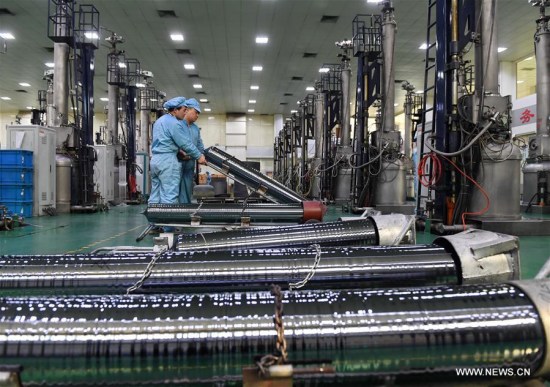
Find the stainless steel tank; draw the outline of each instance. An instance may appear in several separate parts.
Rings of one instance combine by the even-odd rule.
[[[406,203],[406,165],[399,159],[392,161],[382,161],[382,170],[379,175],[377,180],[375,194],[375,201],[376,205],[401,205]]]
[[[58,213],[69,213],[71,204],[71,177],[72,159],[62,154],[56,154],[56,209]]]
[[[520,183],[521,163],[522,155],[519,147],[510,143],[503,144],[489,143],[482,150],[482,160],[476,180],[479,184],[488,194],[490,201],[490,206],[488,211],[481,215],[474,215],[478,218],[495,219],[520,219]],[[478,212],[483,210],[487,205],[487,199],[477,187],[473,187],[471,202],[468,212]]]

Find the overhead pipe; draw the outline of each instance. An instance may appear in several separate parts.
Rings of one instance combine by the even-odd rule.
[[[519,260],[517,238],[499,235],[488,231],[475,231],[436,239],[432,245],[369,247],[304,247],[222,251],[164,252],[158,257],[152,252],[129,252],[103,256],[95,254],[76,255],[28,256],[17,255],[0,257],[0,288],[16,290],[40,290],[42,296],[47,289],[94,294],[125,291],[139,280],[152,260],[156,262],[149,276],[141,287],[144,291],[164,289],[220,291],[266,289],[273,283],[285,288],[295,287],[311,273],[311,277],[303,286],[308,289],[344,289],[370,287],[399,287],[420,285],[487,283],[519,279]]]
[[[334,367],[334,375],[315,375],[315,380],[354,382],[362,384],[448,382],[457,378],[457,368],[492,371],[496,368],[510,369],[518,378],[548,376],[550,369],[550,317],[547,300],[550,280],[480,285],[338,291],[303,291],[282,293],[284,313],[282,320],[289,361],[315,362]],[[273,324],[274,298],[269,292],[235,292],[184,295],[31,297],[4,297],[0,299],[2,322],[0,326],[0,347],[3,365],[23,365],[22,382],[35,384],[58,382],[73,384],[84,382],[93,384],[137,381],[151,385],[153,381],[197,383],[204,380],[233,381],[240,379],[243,366],[255,364],[254,357],[269,354],[275,349],[276,331]],[[299,373],[300,367],[294,362],[293,370]]]
[[[278,203],[299,203],[305,200],[303,197],[280,183],[251,168],[233,156],[215,147],[210,147],[204,150],[205,157],[211,167],[240,183],[245,185],[262,195]]]

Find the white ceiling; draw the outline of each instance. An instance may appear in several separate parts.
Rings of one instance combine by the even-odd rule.
[[[209,99],[212,113],[242,112],[254,107],[256,114],[290,113],[297,101],[306,97],[306,86],[312,86],[319,77],[318,69],[325,63],[337,63],[339,51],[334,42],[352,38],[352,19],[358,14],[380,13],[380,6],[363,0],[91,0],[82,4],[92,4],[99,10],[102,41],[112,30],[126,39],[118,48],[125,49],[126,57],[139,59],[142,69],[152,71],[154,75],[154,86],[171,97],[178,95]],[[0,7],[8,10],[15,15],[0,14],[0,32],[11,32],[16,39],[7,41],[7,52],[0,55],[0,96],[11,97],[10,101],[0,100],[0,113],[13,112],[37,106],[37,91],[46,87],[43,77],[46,62],[53,62],[53,53],[48,51],[54,44],[47,38],[48,0],[2,0]],[[396,79],[407,80],[421,90],[423,82],[425,52],[417,48],[426,40],[427,0],[393,0],[398,28],[396,40]],[[514,61],[534,53],[533,38],[538,10],[530,6],[527,0],[498,0],[498,42],[509,49],[499,55],[501,60]],[[107,96],[106,61],[109,45],[104,41],[96,52],[95,97],[97,111],[106,104],[98,99]],[[269,36],[268,45],[257,45],[254,38],[259,34]],[[182,33],[186,39],[182,42],[173,42],[168,36],[173,33]],[[157,10],[173,10],[177,17],[160,17]],[[322,15],[339,17],[336,23],[321,23]],[[198,82],[202,84],[205,95],[198,95],[191,85]],[[397,102],[402,102],[404,92],[396,85]],[[189,71],[183,68],[183,63],[194,63],[197,69]],[[263,65],[263,72],[251,72],[252,65]],[[189,49],[191,54],[178,54],[176,49]],[[303,58],[305,52],[318,54],[313,58]],[[258,91],[249,90],[252,83],[260,86]],[[19,82],[28,82],[31,87],[20,87]],[[255,105],[248,104],[249,98],[258,101]],[[200,78],[189,78],[189,74],[198,74]],[[296,76],[304,80],[290,80]],[[15,92],[22,89],[28,93]]]

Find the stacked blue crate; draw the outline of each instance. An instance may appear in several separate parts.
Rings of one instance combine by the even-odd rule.
[[[0,150],[0,205],[6,206],[8,210],[20,216],[27,217],[32,217],[33,201],[33,152],[24,150]]]

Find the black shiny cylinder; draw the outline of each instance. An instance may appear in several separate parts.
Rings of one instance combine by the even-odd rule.
[[[285,288],[304,279],[311,272],[315,273],[305,286],[306,289],[348,289],[352,288],[448,284],[460,283],[452,256],[441,247],[433,245],[419,246],[323,248],[306,247],[282,249],[186,252],[166,252],[157,261],[140,291],[158,290],[163,289],[185,291],[193,290],[210,291],[266,289],[273,283]],[[154,255],[119,254],[110,256],[78,255],[28,256],[0,256],[0,289],[44,291],[48,289],[60,289],[64,292],[82,293],[122,293],[140,279]]]
[[[207,222],[234,223],[241,224],[241,217],[249,217],[251,222],[258,223],[302,223],[304,220],[304,210],[301,203],[288,203],[284,204],[272,203],[254,203],[248,204],[226,203],[204,203],[200,204],[152,204],[148,206],[145,212],[148,221],[153,223],[160,224],[189,223],[193,217],[200,217],[201,221]]]
[[[233,156],[215,147],[210,147],[204,150],[205,157],[209,164],[224,174],[245,185],[257,192],[272,199],[276,202],[283,203],[299,203],[305,200],[304,198],[284,185],[264,175],[260,172],[248,166]]]
[[[62,377],[66,382],[74,383],[83,378],[89,383],[125,378],[128,382],[136,378],[143,383],[156,378],[167,381],[184,377],[189,383],[201,379],[231,380],[239,377],[243,366],[254,363],[254,356],[272,353],[275,347],[276,332],[273,325],[274,297],[266,292],[187,295],[113,296],[0,298],[0,361],[5,365],[18,364],[25,366],[24,383],[49,381]],[[545,334],[539,314],[529,297],[519,288],[508,284],[365,290],[284,292],[284,332],[290,361],[330,359],[340,378],[362,377],[363,383],[375,378],[393,377],[405,380],[420,374],[424,381],[436,378],[457,378],[456,368],[480,368],[503,367],[528,369],[532,376],[543,365],[546,348]]]
[[[362,218],[356,220],[286,226],[264,229],[249,229],[222,231],[200,234],[186,234],[178,235],[175,248],[179,251],[213,251],[237,249],[247,249],[281,247],[292,247],[316,244],[323,246],[332,246],[355,245],[360,246],[377,245],[379,240],[376,227],[373,221],[367,218]]]

